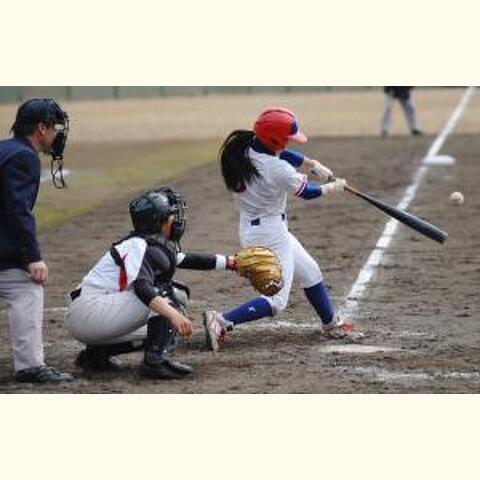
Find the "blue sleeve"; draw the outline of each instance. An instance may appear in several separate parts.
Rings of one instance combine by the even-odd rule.
[[[317,198],[321,196],[323,192],[321,186],[317,184],[311,183],[307,183],[303,189],[297,194],[297,196],[306,200],[309,200]]]
[[[296,151],[292,150],[285,150],[281,152],[280,157],[281,159],[286,161],[295,168],[299,168],[302,164],[305,158],[306,157],[302,154]]]
[[[41,260],[41,255],[38,243],[36,237],[36,223],[32,211],[37,196],[40,171],[39,170],[38,159],[33,155],[23,153],[16,155],[8,161],[4,167],[3,183],[2,187],[5,210],[8,214],[6,220],[11,230],[18,242],[22,255],[22,259],[25,263],[29,263]]]

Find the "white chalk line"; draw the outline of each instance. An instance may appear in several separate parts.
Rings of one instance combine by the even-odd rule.
[[[360,300],[364,294],[378,266],[380,265],[384,255],[396,233],[399,223],[396,219],[391,219],[387,223],[381,236],[366,262],[360,271],[358,276],[345,300],[344,304],[339,310],[340,315],[346,317],[350,317],[354,315],[359,305]],[[430,148],[422,163],[413,176],[412,183],[409,185],[397,207],[403,210],[407,208],[415,197],[423,179],[432,165],[425,160],[431,157],[437,155],[448,137],[455,127],[457,123],[471,99],[475,91],[475,87],[468,87],[456,108],[443,129],[433,143]]]
[[[480,382],[480,372],[476,371],[462,372],[455,371],[445,372],[437,372],[431,373],[419,370],[415,371],[397,371],[374,367],[355,367],[349,370],[354,373],[373,378],[376,381],[387,383],[399,383],[406,382],[410,383],[415,382],[434,382],[440,380],[452,380],[469,381],[477,383]]]
[[[354,355],[363,354],[390,353],[395,352],[400,352],[403,350],[401,348],[382,345],[374,345],[352,344],[334,344],[322,345],[315,348],[318,353],[328,353],[351,354],[356,354]]]
[[[298,323],[286,321],[269,321],[271,322],[259,323],[250,323],[245,325],[244,327],[250,330],[264,330],[271,331],[279,329],[292,329],[312,331],[321,330],[320,322],[312,323]]]

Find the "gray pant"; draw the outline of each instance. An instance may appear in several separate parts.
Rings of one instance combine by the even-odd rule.
[[[157,315],[141,302],[133,291],[114,292],[108,293],[99,290],[83,287],[81,296],[69,304],[66,316],[66,327],[75,339],[86,345],[109,345],[132,341],[144,341],[147,336],[147,324],[150,317]]]
[[[417,125],[415,108],[413,102],[411,98],[407,99],[409,100],[397,99],[401,105],[409,128],[411,132],[417,129]],[[385,108],[382,120],[382,132],[388,133],[390,129],[391,125],[391,120],[394,103],[396,100],[392,95],[386,94],[385,97]]]
[[[44,357],[42,333],[44,294],[43,287],[31,281],[26,272],[20,269],[0,270],[0,298],[6,299],[8,306],[8,319],[14,359],[14,365],[15,371],[36,367],[44,365]]]

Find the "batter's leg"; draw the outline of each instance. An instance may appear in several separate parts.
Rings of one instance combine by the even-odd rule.
[[[204,325],[206,334],[207,346],[216,353],[220,350],[227,332],[235,326],[268,317],[272,317],[286,308],[292,284],[294,267],[294,258],[288,241],[284,241],[279,249],[278,241],[276,250],[272,245],[267,245],[276,252],[281,262],[284,285],[281,291],[276,295],[272,297],[258,297],[235,308],[226,312],[221,313],[214,311],[208,311],[204,312]]]
[[[274,316],[285,309],[288,303],[293,278],[294,264],[293,254],[290,245],[289,233],[284,222],[279,222],[277,226],[259,226],[244,228],[240,233],[240,238],[242,247],[246,247],[260,245],[270,248],[277,254],[281,262],[284,285],[283,289],[276,295],[272,297],[260,296],[234,309],[223,313],[223,318],[233,325],[254,321],[266,317]]]
[[[240,235],[242,247],[261,245],[272,249],[277,255],[281,261],[284,285],[281,291],[273,297],[260,296],[231,310],[221,313],[212,310],[204,312],[204,325],[206,333],[207,346],[215,352],[220,349],[227,331],[238,325],[273,316],[284,310],[287,306],[293,279],[294,265],[294,259],[290,244],[288,231],[284,223],[279,223],[277,228],[252,228],[241,230]]]
[[[323,275],[317,262],[313,258],[305,249],[295,236],[291,235],[291,242],[295,260],[295,276],[301,283],[307,298],[320,318],[323,325],[327,325],[331,323],[335,316],[334,311],[327,290],[323,281]]]
[[[287,307],[293,279],[294,265],[293,253],[287,243],[281,248],[274,249],[280,260],[282,266],[282,270],[284,285],[281,291],[273,297],[260,296],[232,310],[223,313],[223,317],[229,322],[235,325],[254,321],[266,317],[276,315]]]

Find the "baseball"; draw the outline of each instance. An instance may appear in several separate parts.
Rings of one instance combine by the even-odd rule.
[[[450,203],[454,204],[455,205],[462,205],[464,202],[464,195],[460,192],[454,192],[450,195],[449,199]]]

